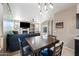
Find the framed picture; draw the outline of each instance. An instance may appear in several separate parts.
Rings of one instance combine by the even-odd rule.
[[[63,28],[64,27],[63,22],[60,22],[56,23],[56,28]]]
[[[47,27],[43,27],[43,32],[46,33],[47,33]]]

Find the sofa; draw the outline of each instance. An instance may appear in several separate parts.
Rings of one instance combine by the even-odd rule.
[[[28,33],[24,34],[7,34],[7,37],[6,41],[7,45],[6,50],[9,51],[16,51],[20,49],[19,44],[18,38],[19,39],[23,42],[23,46],[29,44],[26,42],[26,38],[27,39],[30,37],[39,36],[41,34],[37,33],[31,33],[27,34]]]

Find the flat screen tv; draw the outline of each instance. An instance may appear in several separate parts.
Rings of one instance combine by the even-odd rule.
[[[20,28],[30,28],[30,23],[26,22],[20,22]]]

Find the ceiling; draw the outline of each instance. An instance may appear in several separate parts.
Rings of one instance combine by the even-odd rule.
[[[42,13],[44,14],[40,15],[40,8],[38,8],[38,3],[10,3],[9,5],[12,13],[14,17],[14,19],[19,20],[26,21],[24,20],[29,21],[31,21],[33,19],[37,22],[42,22],[53,16],[54,14],[58,12],[71,6],[76,5],[73,3],[54,3],[53,5],[53,9],[51,9],[47,12],[49,13]]]

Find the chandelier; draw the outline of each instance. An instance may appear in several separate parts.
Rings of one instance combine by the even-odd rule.
[[[40,13],[41,15],[43,11],[46,12],[48,12],[49,9],[53,9],[53,3],[38,3],[38,8],[40,8]]]

